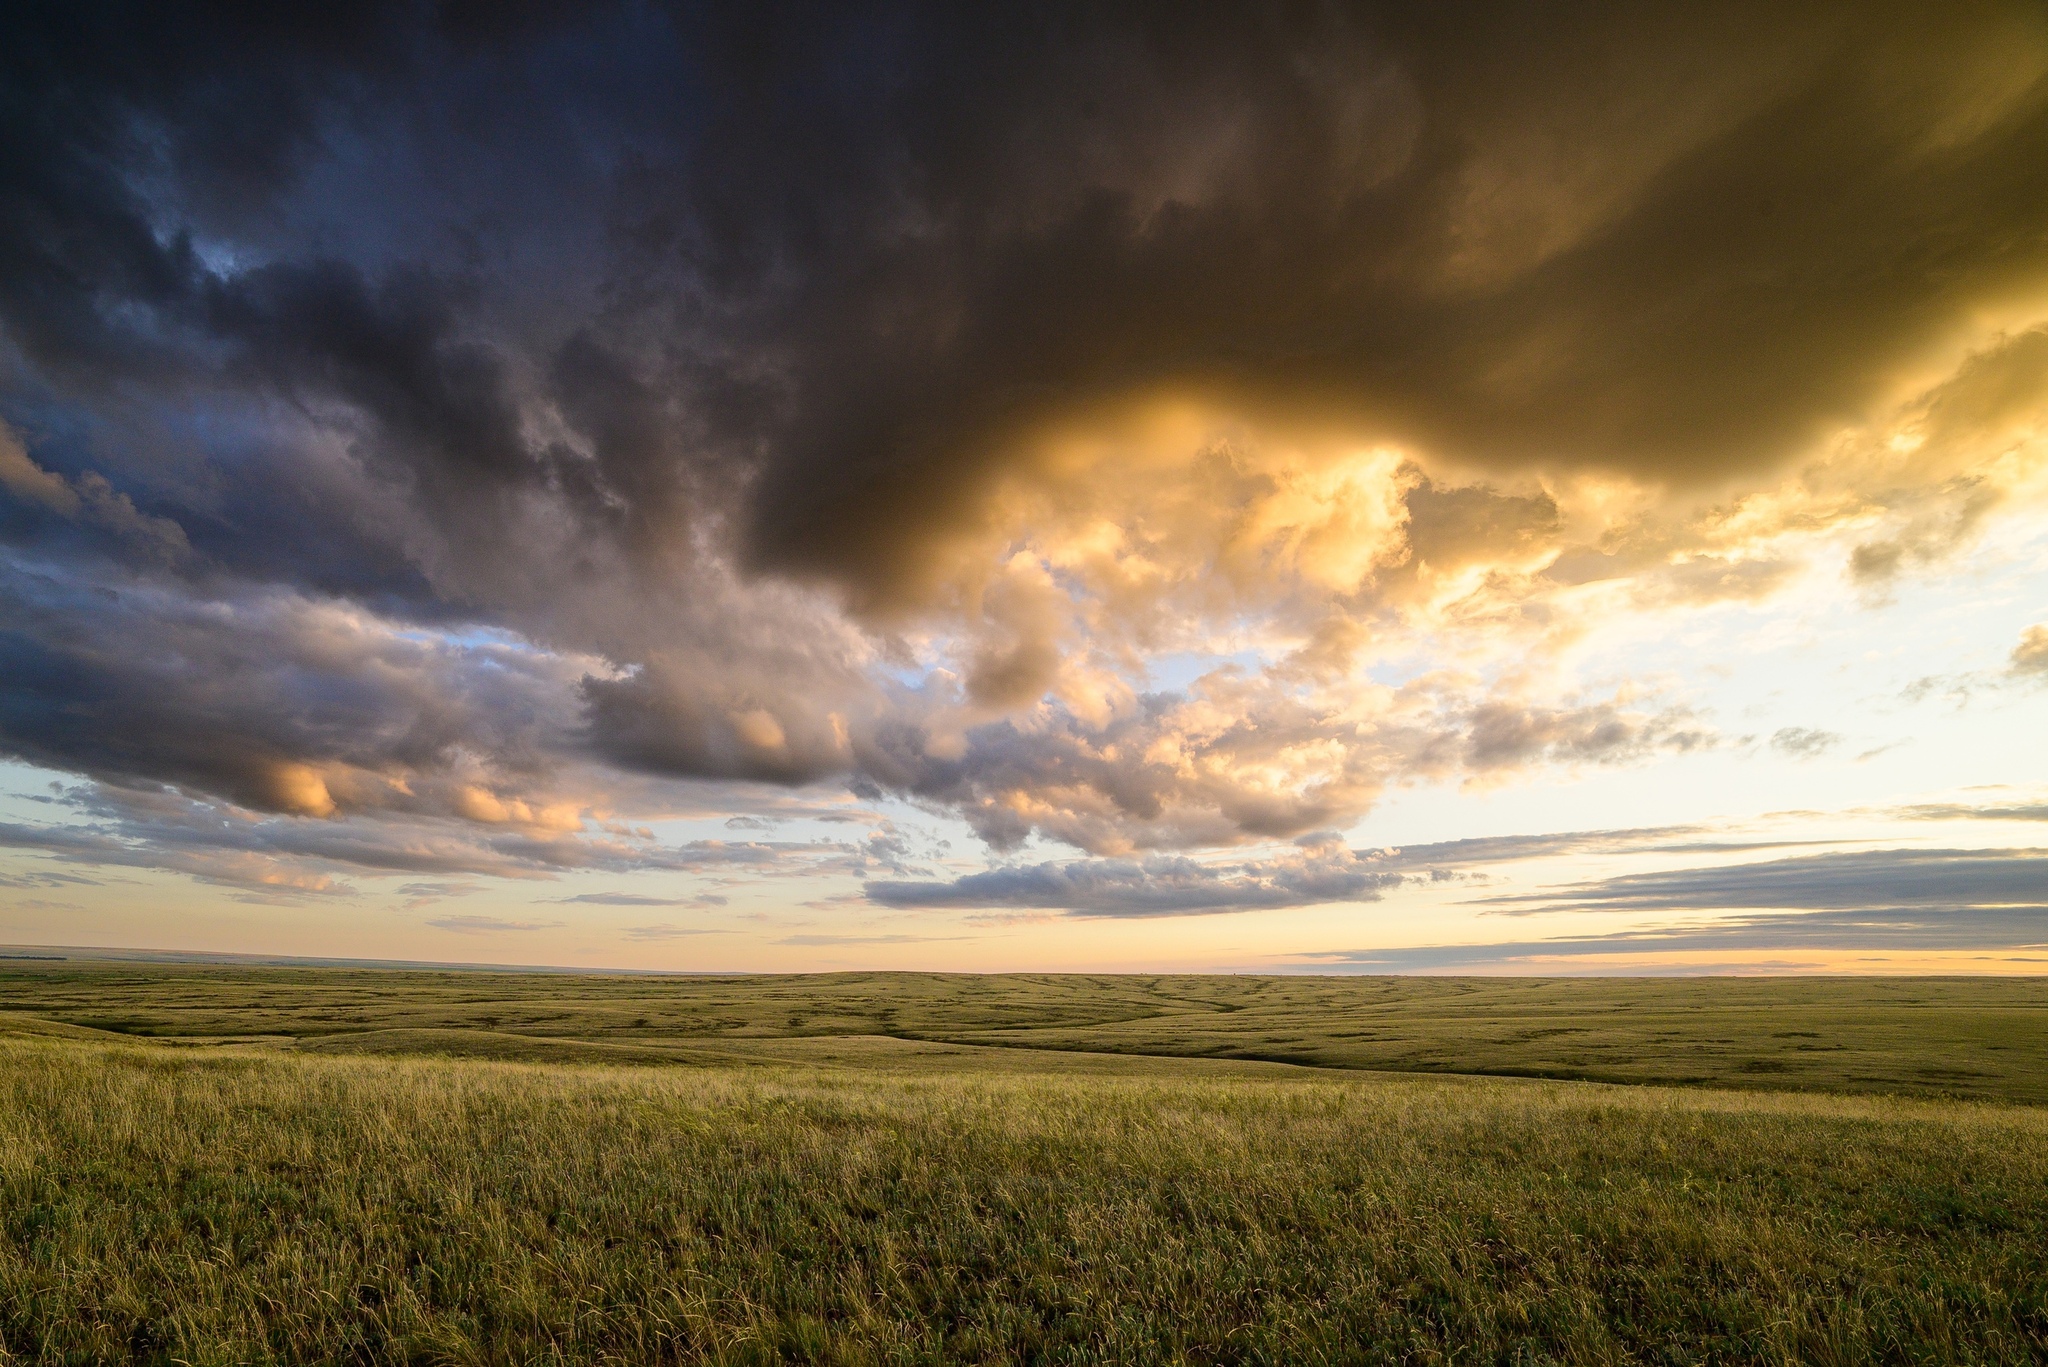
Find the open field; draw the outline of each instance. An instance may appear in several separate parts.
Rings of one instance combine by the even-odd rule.
[[[241,1046],[198,1050],[20,1034],[0,1046],[0,1361],[831,1362],[2038,1361],[2048,1348],[2048,1116],[2029,1107],[1336,1073],[1239,1064],[1124,1062],[1125,1072],[970,1071],[941,1059],[929,1070],[541,1066],[444,1059],[330,1058]]]
[[[852,1052],[892,1057],[910,1040],[963,1047],[1263,1060],[1321,1067],[1983,1098],[2048,1104],[2048,979],[1510,979],[968,975],[860,973],[783,977],[666,977],[0,960],[0,1009],[137,1037],[264,1040],[305,1048],[590,1061],[716,1063]]]
[[[2048,1358],[2048,1109],[2026,1104],[2040,1084],[2042,992],[2026,982],[1504,982],[853,976],[746,980],[7,962],[0,982],[0,1362],[143,1362],[2033,1362]],[[1741,1088],[1426,1075],[1272,1062],[1288,1048],[1407,1069],[1600,1070]],[[1819,1041],[1857,1061],[1806,1063],[1796,1046]],[[1864,1094],[1937,1089],[1972,1090],[1992,1101]]]

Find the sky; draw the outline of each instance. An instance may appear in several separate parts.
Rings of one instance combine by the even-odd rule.
[[[377,3],[319,7],[27,1],[0,17],[0,943],[701,971],[850,969],[1539,973],[2048,972],[2048,12],[2036,4],[1077,5]]]

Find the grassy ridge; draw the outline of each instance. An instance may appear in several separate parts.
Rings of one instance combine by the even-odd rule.
[[[0,1040],[0,1361],[878,1362],[1759,1361],[2040,1361],[2048,1342],[2048,1113],[2028,1107],[1357,1074],[1124,1058],[1094,1077],[1067,1071],[1058,1057],[1003,1051],[1007,1071],[965,1071],[959,1053],[902,1045],[928,1069],[635,1068],[317,1055],[248,1045],[199,1050],[22,1030]]]
[[[244,1038],[330,1048],[595,1061],[717,1063],[787,1056],[814,1062],[822,1039],[910,1040],[967,1047],[1278,1061],[1332,1068],[1501,1074],[1642,1083],[1957,1096],[2048,1103],[2048,979],[1461,979],[881,974],[707,978],[153,965],[80,961],[0,963],[0,1009],[118,1033],[164,1038]]]

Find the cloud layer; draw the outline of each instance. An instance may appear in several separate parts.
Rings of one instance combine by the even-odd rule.
[[[871,882],[881,902],[1131,915],[1371,896],[1390,867],[1327,851],[1225,865],[1180,854],[1347,827],[1393,787],[1625,764],[1722,743],[1677,683],[1578,675],[1569,646],[1612,621],[1762,600],[1807,576],[1838,576],[1874,602],[2044,494],[2048,334],[2035,301],[2048,274],[2048,23],[2036,6],[1772,6],[1423,9],[1362,4],[1284,11],[1062,5],[993,16],[940,6],[358,5],[307,16],[106,3],[16,7],[0,25],[0,753],[100,784],[81,820],[9,838],[63,854],[316,887],[355,868],[435,875],[742,864],[766,844],[657,849],[626,826],[685,785],[832,786],[961,818],[996,852],[1048,840],[1087,854],[958,879]],[[1771,737],[1786,757],[1818,758],[1839,738],[1796,726]],[[885,850],[762,859],[882,869]],[[2011,650],[2014,679],[2043,675],[2038,626]]]
[[[1271,909],[1320,903],[1374,901],[1405,878],[1334,840],[1318,840],[1289,857],[1227,863],[1201,863],[1185,857],[1156,856],[1143,860],[1083,860],[998,868],[944,882],[877,880],[864,885],[867,899],[894,908],[1056,909],[1083,916],[1137,917]]]
[[[1630,875],[1528,895],[1486,899],[1500,910],[1520,914],[1563,908],[1621,911],[1687,911],[1741,909],[1800,909],[1890,913],[1921,907],[1959,912],[1997,912],[2032,918],[2048,931],[2048,852],[2036,849],[1945,850],[1894,849],[1827,853],[1715,868],[1682,869]]]

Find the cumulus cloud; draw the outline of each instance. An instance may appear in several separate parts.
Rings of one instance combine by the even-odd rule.
[[[1472,777],[1488,781],[1538,765],[1611,764],[1711,744],[1713,735],[1682,709],[1570,698],[1555,706],[1487,694],[1467,681],[1430,676],[1397,688],[1338,681],[1323,689],[1304,688],[1284,678],[1224,668],[1195,681],[1184,692],[1138,694],[1111,707],[1096,724],[1059,705],[971,728],[951,751],[930,744],[929,730],[902,730],[877,747],[867,770],[877,781],[958,812],[992,847],[1010,849],[1035,832],[1098,854],[1243,843],[1348,825],[1371,806],[1388,784],[1402,779]]]
[[[0,555],[0,629],[8,632],[8,648],[0,653],[0,742],[19,758],[120,783],[155,780],[223,796],[252,808],[321,818],[357,810],[459,813],[487,823],[550,829],[577,823],[576,807],[518,795],[560,758],[578,724],[573,689],[595,660],[556,655],[511,636],[484,633],[470,638],[393,623],[351,602],[251,587],[231,595],[195,595],[175,584],[9,561]]]
[[[16,6],[0,41],[0,752],[166,805],[32,837],[65,859],[150,860],[224,879],[330,879],[363,867],[433,876],[735,866],[907,870],[887,843],[809,854],[762,842],[661,851],[603,826],[681,784],[843,786],[960,816],[997,851],[1050,838],[1137,873],[1095,877],[1103,907],[1181,878],[1147,854],[1283,839],[1354,822],[1392,786],[1635,762],[1716,742],[1682,695],[1575,678],[1566,646],[1613,616],[1765,600],[1820,566],[1873,592],[1940,563],[2043,489],[2048,333],[2017,305],[2045,268],[2048,28],[2034,5],[1881,6],[1856,25],[1795,5],[1647,11],[1569,5],[1538,27],[1508,5],[1447,16],[1369,2],[1274,14],[1143,5],[977,16],[934,5],[791,17],[776,7],[363,5],[288,22],[214,6]],[[1794,727],[1773,742],[1795,758],[1828,748]],[[2030,634],[2010,668],[2041,674]]]

